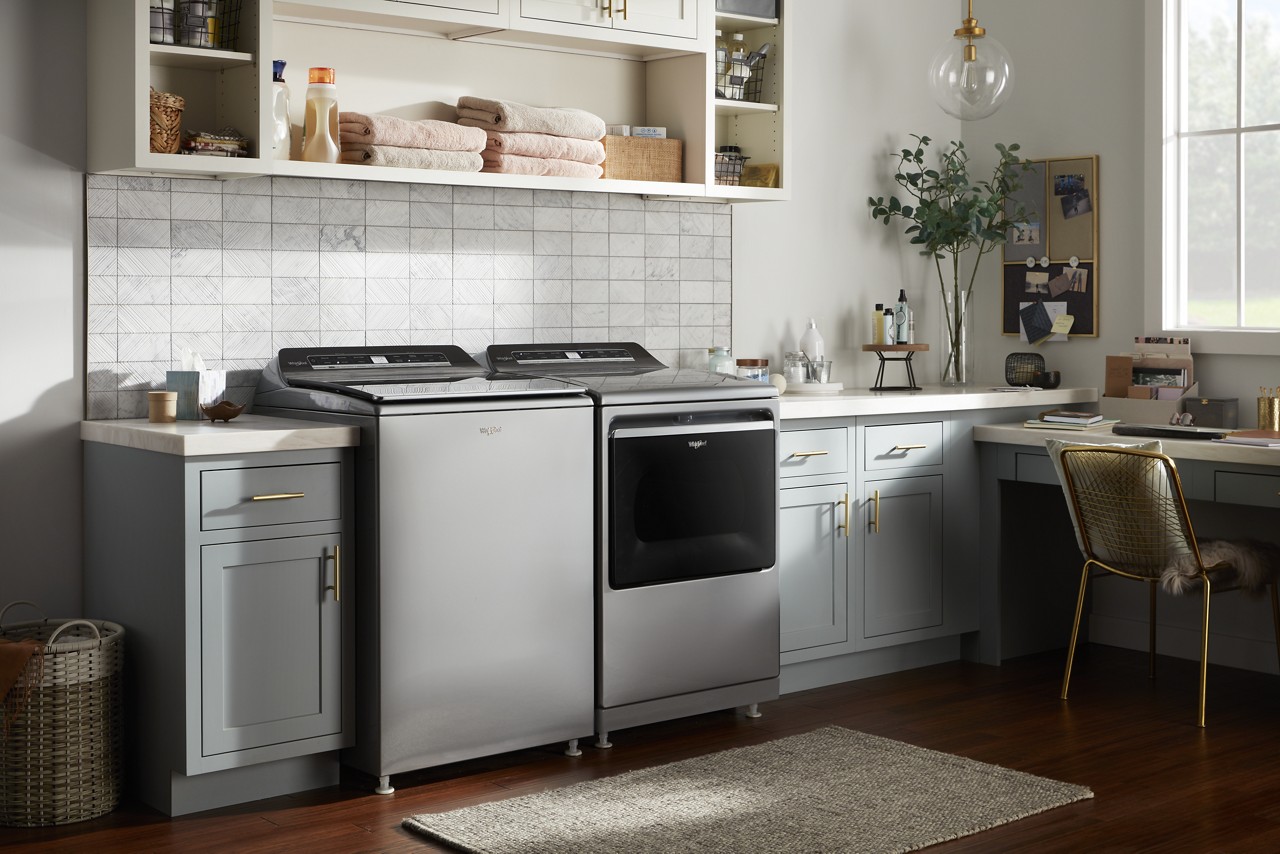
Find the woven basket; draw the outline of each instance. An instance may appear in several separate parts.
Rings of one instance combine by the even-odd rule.
[[[607,135],[603,139],[606,155],[602,177],[612,179],[675,182],[682,181],[682,140],[674,139]]]
[[[180,121],[186,100],[180,96],[161,92],[150,88],[150,151],[154,153],[178,153],[180,142]]]
[[[121,713],[123,642],[124,630],[120,625],[102,620],[44,620],[0,626],[0,638],[11,641],[32,639],[44,644],[43,663],[33,656],[26,668],[41,670],[23,710],[7,720],[2,706],[0,716],[8,732],[0,743],[0,825],[25,827],[67,824],[99,817],[116,808],[120,797]],[[15,602],[0,610],[0,623],[11,606],[30,602]]]

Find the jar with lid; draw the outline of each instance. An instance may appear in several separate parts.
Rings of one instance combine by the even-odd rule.
[[[784,356],[784,378],[788,384],[799,384],[807,381],[808,362],[805,353],[797,351],[787,351]]]
[[[708,371],[712,373],[718,373],[730,375],[736,375],[734,360],[728,347],[714,347],[709,349]]]
[[[769,372],[767,359],[738,358],[736,362],[737,375],[742,378],[767,382]]]

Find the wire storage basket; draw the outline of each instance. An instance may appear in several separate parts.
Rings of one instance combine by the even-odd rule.
[[[0,825],[26,827],[68,824],[98,817],[112,811],[120,801],[121,780],[123,627],[111,622],[84,619],[35,621],[3,625],[4,614],[13,606],[30,602],[13,602],[0,611],[0,640],[15,648],[25,643],[34,649],[0,709]]]
[[[714,156],[714,174],[715,184],[720,185],[738,186],[741,182],[741,175],[745,161],[749,158],[741,154],[738,146],[726,145],[720,147]]]
[[[151,43],[226,50],[235,50],[237,46],[241,12],[242,0],[150,0],[149,14]]]

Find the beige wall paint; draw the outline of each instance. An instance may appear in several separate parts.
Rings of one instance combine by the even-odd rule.
[[[0,89],[0,184],[0,260],[5,274],[0,279],[0,541],[0,607],[13,600],[32,599],[51,617],[79,615],[81,598],[81,455],[79,427],[83,403],[83,338],[85,111],[85,33],[83,0],[23,0],[4,4],[0,34],[0,69],[7,84]],[[6,622],[36,619],[36,614],[23,607],[6,615]]]

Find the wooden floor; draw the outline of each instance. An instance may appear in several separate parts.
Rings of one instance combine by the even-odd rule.
[[[1207,729],[1194,727],[1195,663],[1161,658],[1158,679],[1148,681],[1144,654],[1097,646],[1081,648],[1068,704],[1057,699],[1063,657],[1056,653],[1011,661],[998,668],[958,662],[788,695],[763,707],[764,717],[751,721],[730,711],[616,732],[611,751],[586,747],[581,758],[566,758],[557,745],[395,777],[395,795],[372,795],[368,780],[353,778],[339,787],[173,819],[129,802],[102,819],[62,827],[27,830],[0,828],[0,846],[8,850],[108,852],[423,852],[444,850],[400,828],[401,818],[555,787],[834,724],[1090,787],[1096,797],[929,849],[934,852],[1280,852],[1280,678],[1218,667],[1210,670]]]

